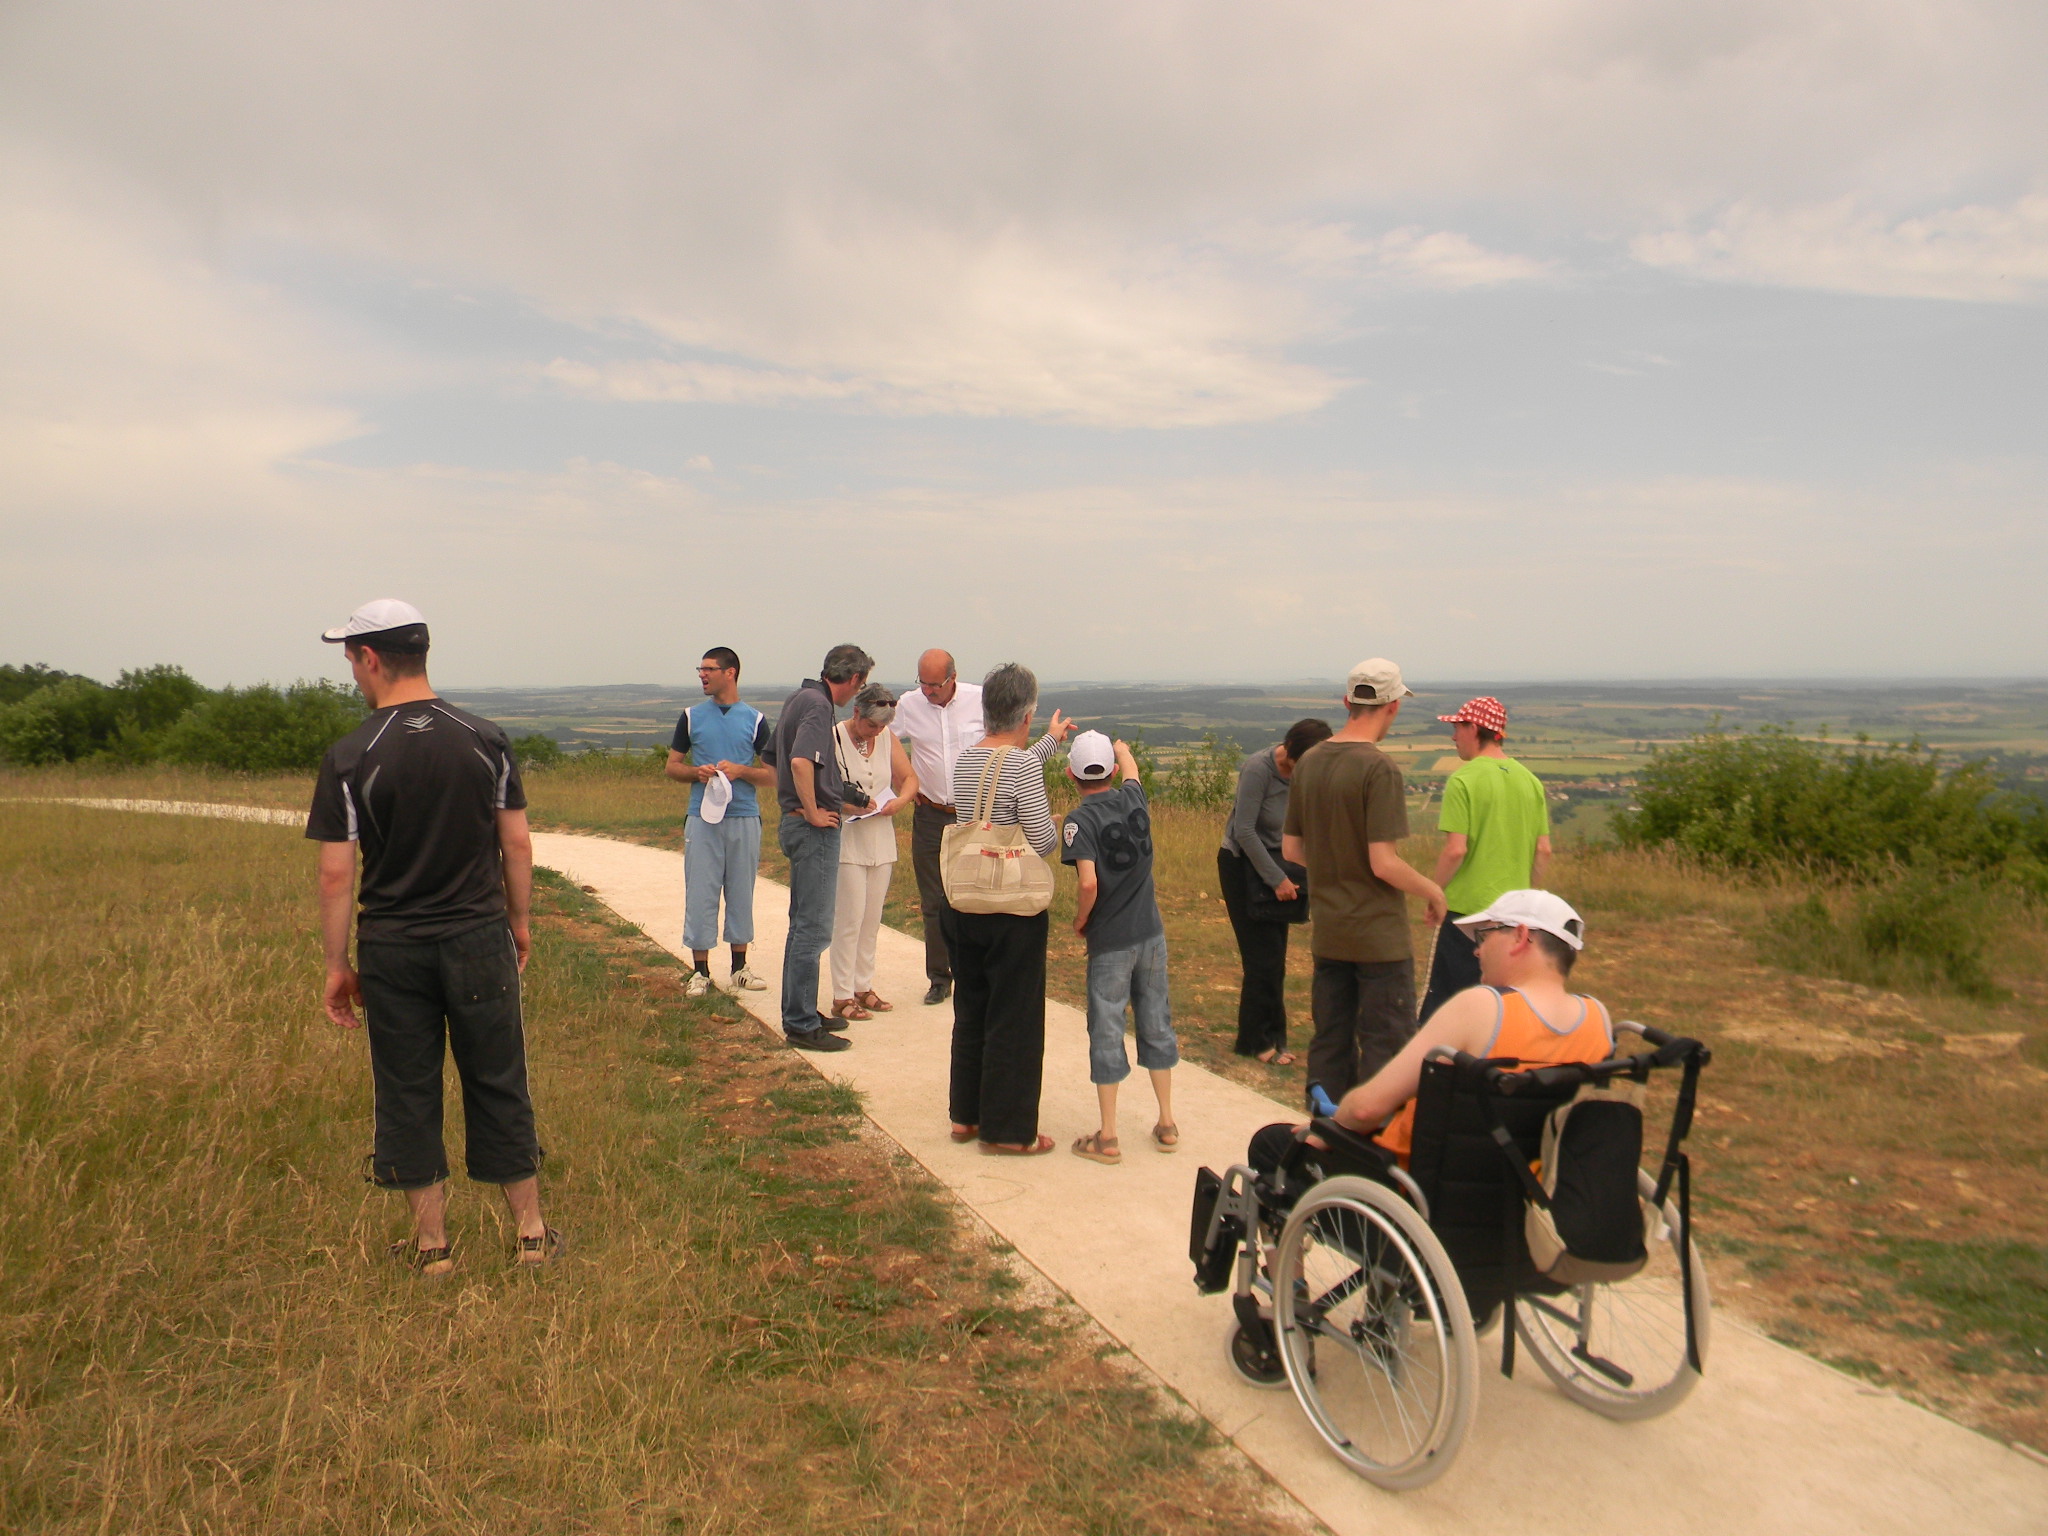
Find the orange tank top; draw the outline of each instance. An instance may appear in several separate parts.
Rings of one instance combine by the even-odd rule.
[[[1613,1053],[1612,1027],[1605,1006],[1595,998],[1577,996],[1577,1016],[1557,1027],[1543,1018],[1517,989],[1503,992],[1490,988],[1496,999],[1497,1012],[1493,1037],[1480,1057],[1516,1058],[1524,1068],[1604,1060]],[[1411,1153],[1415,1102],[1412,1098],[1373,1140],[1397,1156],[1405,1168]]]

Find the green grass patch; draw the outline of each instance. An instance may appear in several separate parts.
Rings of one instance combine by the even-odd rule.
[[[1865,1255],[1865,1263],[1894,1279],[1900,1290],[1934,1306],[1944,1319],[1944,1335],[1959,1341],[1953,1363],[1958,1370],[1980,1373],[1998,1369],[2048,1376],[2048,1246],[2012,1241],[1943,1242],[1929,1239],[1886,1239],[1878,1251]]]

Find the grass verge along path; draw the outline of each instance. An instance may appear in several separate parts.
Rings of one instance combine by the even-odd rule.
[[[526,1009],[551,1215],[571,1231],[573,1251],[553,1274],[516,1273],[495,1193],[455,1180],[451,1218],[460,1267],[446,1283],[420,1283],[381,1256],[404,1228],[403,1202],[358,1180],[370,1119],[364,1044],[320,1019],[310,851],[279,827],[10,803],[0,823],[0,1139],[19,1153],[0,1200],[0,1527],[10,1531],[1266,1531],[1258,1483],[1111,1359],[1071,1308],[1040,1302],[916,1170],[860,1136],[858,1104],[792,1061],[716,999],[685,1001],[674,962],[558,880],[543,877]],[[460,1149],[459,1100],[451,1093],[450,1147]]]

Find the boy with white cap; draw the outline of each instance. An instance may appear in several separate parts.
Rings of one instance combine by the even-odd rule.
[[[1065,819],[1061,834],[1061,861],[1076,867],[1079,889],[1074,929],[1088,945],[1087,990],[1091,1080],[1097,1087],[1101,1126],[1071,1144],[1075,1155],[1106,1164],[1121,1162],[1115,1119],[1118,1086],[1132,1071],[1124,1046],[1124,1016],[1128,1006],[1136,1028],[1138,1063],[1148,1071],[1158,1104],[1158,1118],[1150,1135],[1157,1151],[1173,1152],[1180,1140],[1171,1110],[1170,1069],[1179,1063],[1168,995],[1165,936],[1153,882],[1153,849],[1149,812],[1137,765],[1126,744],[1091,730],[1074,738],[1066,771],[1080,789],[1082,800]]]

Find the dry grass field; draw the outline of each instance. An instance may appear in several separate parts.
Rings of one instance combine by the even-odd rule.
[[[1737,880],[1652,855],[1578,845],[1563,851],[1551,882],[1588,915],[1592,942],[1576,979],[1624,1016],[1706,1038],[1716,1049],[1694,1147],[1706,1238],[1724,1304],[1793,1345],[2002,1437],[2048,1450],[2048,1062],[2048,926],[2039,910],[2015,903],[1998,914],[1988,962],[2003,995],[1993,1000],[1884,992],[1765,965],[1759,943],[1771,913],[1804,894],[1789,885]],[[1162,807],[1156,816],[1159,883],[1172,957],[1176,1021],[1187,1057],[1295,1103],[1301,1072],[1267,1068],[1233,1055],[1237,960],[1213,880],[1219,816]],[[536,824],[680,847],[682,792],[646,763],[536,773],[529,785]],[[1055,902],[1050,988],[1069,1003],[1082,1001],[1082,947],[1070,931],[1071,883]],[[13,776],[11,793],[172,795],[155,778]],[[301,804],[307,786],[274,780],[256,784],[187,778],[181,796]],[[1295,1043],[1306,1040],[1308,955],[1300,942],[1289,962]],[[919,921],[906,852],[891,893],[889,921],[915,933]],[[1436,843],[1423,832],[1403,850],[1427,869]],[[1429,931],[1417,925],[1417,956],[1428,954]],[[775,874],[771,813],[767,872]]]
[[[1207,1434],[1154,1399],[1071,1308],[1030,1290],[909,1164],[862,1135],[858,1105],[715,1002],[685,1002],[674,962],[558,880],[543,879],[527,1003],[550,1211],[574,1246],[552,1273],[516,1273],[496,1198],[457,1179],[451,1216],[460,1267],[447,1282],[419,1282],[383,1256],[404,1228],[403,1202],[358,1180],[370,1119],[364,1045],[319,1017],[311,851],[286,828],[9,802],[0,818],[0,1137],[12,1155],[0,1198],[0,1528],[12,1532],[315,1532],[1266,1531],[1258,1486]],[[293,803],[304,786],[207,781],[31,784],[10,778],[0,794],[78,792]]]

